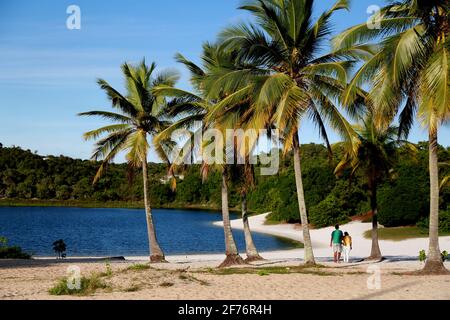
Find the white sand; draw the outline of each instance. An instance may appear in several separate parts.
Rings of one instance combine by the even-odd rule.
[[[204,271],[209,267],[214,268],[224,259],[224,254],[204,255],[174,256],[167,257],[169,263],[156,265],[156,269],[140,271],[124,271],[129,265],[148,262],[148,257],[130,257],[125,261],[111,261],[111,265],[114,275],[104,279],[112,289],[101,290],[89,297],[50,296],[47,290],[56,284],[57,280],[67,275],[67,266],[79,266],[84,276],[94,272],[98,273],[106,271],[106,261],[89,258],[73,258],[63,261],[56,261],[51,258],[41,258],[29,261],[0,260],[0,299],[175,299],[221,299],[240,300],[289,299],[294,300],[315,299],[319,300],[336,299],[399,299],[450,300],[450,276],[410,276],[402,273],[421,269],[423,265],[417,259],[418,250],[427,248],[427,239],[414,239],[397,242],[389,241],[380,241],[382,252],[388,259],[378,264],[353,261],[353,263],[336,265],[331,261],[331,251],[329,247],[331,228],[311,230],[315,254],[319,262],[329,268],[324,269],[329,275],[314,273],[272,274],[266,277],[255,274],[216,275]],[[302,241],[301,227],[291,225],[263,225],[267,215],[250,217],[252,231],[274,235]],[[303,254],[303,249],[261,253],[266,261],[255,263],[263,267],[279,266],[288,267],[300,265]],[[366,257],[370,251],[371,241],[363,237],[363,233],[371,228],[371,224],[355,222],[342,226],[342,230],[350,233],[354,240],[354,256],[358,258]],[[367,273],[370,266],[380,271],[380,288],[374,290],[367,287],[367,282],[373,275]],[[442,249],[450,249],[450,237],[442,237],[440,241]],[[241,220],[232,221],[233,228],[242,229]],[[450,262],[445,265],[450,269]],[[328,290],[331,286],[336,290]]]
[[[335,266],[317,270],[326,273],[301,273],[260,275],[256,274],[241,274],[223,275],[212,273],[204,269],[210,262],[197,262],[198,269],[191,263],[188,272],[185,264],[175,263],[154,266],[152,269],[139,271],[128,271],[124,269],[136,262],[130,261],[123,262],[113,261],[110,265],[114,273],[109,277],[101,278],[111,287],[104,290],[100,289],[94,294],[82,297],[70,296],[50,296],[48,290],[54,286],[60,278],[67,276],[67,269],[70,265],[79,267],[83,276],[106,271],[106,263],[93,260],[82,262],[69,259],[63,262],[52,260],[24,261],[0,261],[0,300],[9,299],[137,299],[157,300],[161,299],[180,300],[255,300],[275,299],[302,300],[351,299],[365,300],[370,299],[399,299],[450,300],[450,276],[422,276],[400,275],[399,273],[416,270],[420,267],[419,262],[396,262],[377,264],[380,272],[379,280],[380,287],[370,288],[367,284],[373,274],[367,274],[368,265],[360,264],[348,266]],[[265,261],[266,266],[280,266],[299,265],[299,262],[283,262]]]
[[[379,242],[382,253],[385,257],[395,260],[399,259],[404,260],[414,259],[418,257],[419,250],[428,250],[428,238],[419,238],[400,241],[390,241],[380,240]],[[254,232],[275,235],[303,242],[303,239],[301,227],[289,224],[269,225],[265,225],[267,214],[249,217],[250,228]],[[372,228],[371,223],[354,222],[341,226],[341,230],[350,234],[353,240],[353,250],[350,254],[355,258],[363,258],[370,255],[371,245],[371,240],[364,237],[364,233]],[[323,260],[331,257],[331,248],[329,247],[331,234],[334,228],[325,228],[323,229],[311,230],[311,236],[313,244],[314,253],[318,260]],[[296,258],[303,257],[303,249],[297,249],[293,250],[276,252],[264,252],[264,257],[271,259]],[[440,237],[440,249],[450,251],[450,237]],[[230,221],[233,229],[243,230],[242,219]],[[217,222],[216,226],[223,226],[222,222]]]

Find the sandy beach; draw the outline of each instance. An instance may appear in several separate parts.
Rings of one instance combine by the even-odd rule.
[[[406,260],[417,259],[420,250],[428,250],[428,238],[418,238],[399,241],[389,241],[379,240],[380,249],[385,257],[394,260]],[[303,240],[301,229],[299,226],[290,224],[266,225],[265,222],[268,214],[254,216],[249,218],[252,231],[257,232],[270,234],[302,242]],[[370,252],[371,246],[371,240],[364,237],[364,233],[372,228],[371,223],[363,223],[359,221],[355,221],[348,224],[341,226],[341,230],[349,232],[353,240],[353,248],[351,255],[353,259],[358,260],[367,257]],[[331,250],[329,246],[330,240],[330,236],[334,228],[315,229],[311,230],[311,237],[315,255],[319,261],[328,261],[331,254]],[[270,259],[277,258],[297,258],[303,256],[303,249],[297,249],[281,252],[273,252],[267,253],[263,256]],[[446,250],[450,252],[450,237],[440,237],[440,246],[442,251]],[[233,229],[243,229],[242,222],[239,218],[239,220],[233,220],[231,223]],[[216,225],[221,226],[221,221]]]
[[[426,248],[427,239],[416,239],[397,242],[381,241],[381,247],[387,259],[380,263],[373,264],[360,261],[370,250],[370,241],[363,238],[363,233],[370,228],[370,224],[355,222],[342,227],[353,235],[355,246],[352,263],[336,265],[330,261],[329,236],[330,229],[311,230],[315,252],[321,268],[301,268],[302,249],[261,253],[266,260],[248,266],[224,270],[215,269],[225,256],[216,255],[169,256],[167,264],[145,266],[147,257],[129,257],[122,261],[113,260],[108,262],[97,258],[73,258],[63,261],[57,261],[51,258],[41,258],[30,261],[20,261],[8,260],[0,261],[0,299],[148,299],[152,300],[167,299],[195,300],[200,299],[254,300],[263,299],[311,300],[346,299],[401,299],[446,300],[450,299],[450,276],[418,276],[407,273],[420,269],[422,265],[417,259],[417,251]],[[68,267],[79,266],[82,276],[88,277],[96,273],[106,286],[93,293],[82,296],[55,296],[47,293],[59,280],[67,276]],[[268,233],[301,241],[301,229],[291,225],[264,225],[265,215],[250,218],[253,231]],[[450,237],[441,238],[442,250],[450,248]],[[240,228],[240,221],[232,221],[233,228]],[[448,261],[446,267],[450,268]]]

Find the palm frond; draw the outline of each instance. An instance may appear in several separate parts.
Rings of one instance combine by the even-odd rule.
[[[414,27],[419,23],[418,19],[414,17],[404,17],[384,18],[376,17],[380,23],[380,27],[369,29],[368,24],[365,23],[354,26],[341,33],[333,39],[333,47],[335,50],[344,48],[348,48],[358,44],[366,43],[384,37],[402,32]]]
[[[78,116],[95,117],[101,117],[101,118],[115,122],[119,122],[125,124],[133,124],[133,122],[132,118],[121,114],[111,112],[101,111],[89,111],[91,112],[87,112],[79,113]]]
[[[102,135],[108,133],[120,132],[131,128],[129,124],[116,124],[118,125],[113,125],[107,126],[88,132],[86,132],[83,136],[85,140],[94,140],[98,138]]]
[[[138,111],[134,105],[123,96],[116,90],[112,87],[110,86],[108,82],[102,79],[100,79],[97,81],[99,85],[106,93],[108,97],[111,101],[113,106],[119,108],[122,112],[131,117],[135,117],[136,116]]]

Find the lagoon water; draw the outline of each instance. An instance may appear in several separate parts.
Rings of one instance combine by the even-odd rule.
[[[122,209],[91,209],[48,207],[0,207],[0,235],[9,239],[9,245],[21,246],[24,250],[37,256],[55,256],[51,246],[55,240],[62,239],[67,243],[67,256],[93,256],[97,257],[118,256],[146,256],[149,252],[147,238],[145,214],[144,210]],[[208,212],[185,210],[154,210],[153,212],[160,244],[167,255],[180,254],[209,253],[224,253],[224,237],[222,228],[213,226],[212,222],[221,220],[221,214]],[[272,236],[254,233],[254,240],[260,251],[274,250],[292,248],[292,244]],[[240,251],[244,252],[244,237],[242,231],[234,231]]]

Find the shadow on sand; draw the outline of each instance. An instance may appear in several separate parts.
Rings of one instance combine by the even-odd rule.
[[[108,257],[104,258],[79,258],[57,259],[36,259],[24,260],[6,259],[4,260],[0,259],[0,269],[21,268],[43,267],[56,265],[67,264],[78,264],[89,263],[110,262],[114,261],[115,262],[126,261],[125,257]]]

